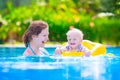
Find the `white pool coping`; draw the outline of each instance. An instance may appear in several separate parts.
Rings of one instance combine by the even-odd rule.
[[[0,47],[23,47],[24,49],[25,45],[23,44],[0,44]],[[62,45],[60,44],[45,44],[45,47],[60,47]],[[117,46],[111,45],[106,44],[105,46],[108,47],[115,47]]]
[[[23,47],[24,49],[25,45],[23,44],[6,44],[4,45],[0,45],[0,47]],[[52,44],[46,44],[45,47],[54,47],[52,48],[57,47],[62,46],[59,44],[54,44],[56,45]]]

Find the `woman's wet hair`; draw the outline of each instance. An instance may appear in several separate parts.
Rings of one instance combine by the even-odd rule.
[[[23,36],[23,40],[26,47],[28,47],[27,43],[28,45],[32,39],[32,35],[37,35],[42,32],[42,30],[48,27],[48,24],[46,22],[42,21],[35,21],[31,22],[31,23],[26,31]]]

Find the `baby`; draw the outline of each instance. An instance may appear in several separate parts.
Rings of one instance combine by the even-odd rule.
[[[91,53],[90,50],[89,50],[85,47],[82,45],[83,35],[82,31],[81,31],[78,29],[74,28],[70,30],[66,33],[68,42],[67,43],[65,46],[59,47],[55,49],[55,55],[56,55],[60,54],[61,56],[62,52],[66,51],[73,52],[83,52],[84,54],[84,56],[90,56]]]

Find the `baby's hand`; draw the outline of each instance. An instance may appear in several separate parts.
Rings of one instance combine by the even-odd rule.
[[[61,55],[61,51],[62,52],[60,47],[58,47],[57,49],[56,47],[54,54],[57,55]]]
[[[88,57],[91,55],[91,51],[86,48],[84,48],[83,51],[85,56]]]
[[[86,52],[85,55],[87,57],[89,57],[91,53],[90,51],[88,52]]]

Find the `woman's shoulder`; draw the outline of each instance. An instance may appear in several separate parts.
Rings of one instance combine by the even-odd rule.
[[[49,55],[49,52],[44,48],[39,48],[40,53],[43,55]]]
[[[33,55],[29,48],[26,48],[26,49],[23,54],[23,56],[32,56]]]

